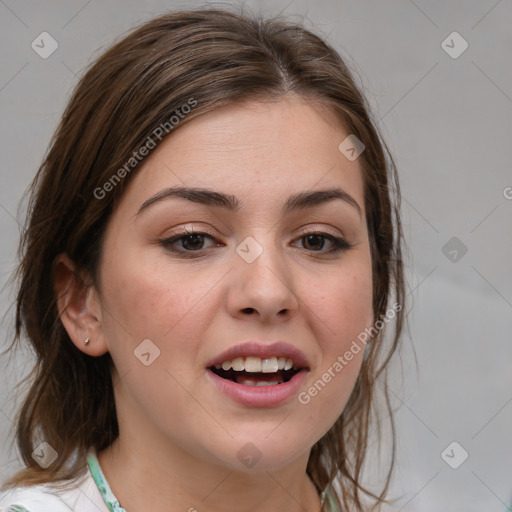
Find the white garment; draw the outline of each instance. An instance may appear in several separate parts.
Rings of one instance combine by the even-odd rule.
[[[24,509],[29,512],[110,512],[103,499],[102,495],[93,478],[88,466],[86,475],[69,482],[69,490],[60,490],[50,483],[9,489],[0,495],[0,512],[6,512],[10,510],[14,512],[25,512]],[[10,509],[14,504],[24,508],[14,508]]]

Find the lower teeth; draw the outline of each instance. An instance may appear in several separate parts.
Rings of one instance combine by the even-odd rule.
[[[242,378],[237,380],[237,383],[244,385],[251,386],[262,386],[277,385],[283,383],[281,382],[269,382],[263,381],[255,382],[251,380],[247,380]]]

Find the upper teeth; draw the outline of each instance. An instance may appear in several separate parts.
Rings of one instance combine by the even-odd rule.
[[[245,358],[241,357],[238,357],[231,361],[225,361],[221,364],[215,364],[216,369],[230,370],[231,368],[236,371],[244,371],[251,373],[273,373],[279,370],[289,370],[293,368],[294,364],[292,360],[281,357],[262,358],[249,356]]]

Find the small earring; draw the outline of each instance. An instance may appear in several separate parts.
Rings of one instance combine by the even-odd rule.
[[[84,345],[87,346],[89,343],[89,338],[86,338],[84,341]]]

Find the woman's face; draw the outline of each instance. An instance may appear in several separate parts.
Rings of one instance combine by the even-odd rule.
[[[348,135],[331,114],[290,94],[277,103],[251,103],[223,108],[194,119],[167,138],[141,163],[108,224],[100,266],[100,285],[97,297],[101,312],[101,339],[93,339],[111,353],[116,369],[115,395],[121,434],[158,453],[177,449],[200,460],[239,470],[267,470],[281,467],[309,454],[310,447],[326,433],[345,407],[362,363],[363,349],[355,350],[354,339],[373,322],[371,261],[364,205],[362,170],[358,159],[350,161],[337,148]],[[307,201],[301,200],[312,193],[340,188],[346,196],[339,198]],[[280,358],[291,359],[300,371],[286,383],[293,371],[274,371],[287,362]],[[207,190],[171,196],[160,193],[175,188]],[[224,367],[235,366],[230,372],[211,371],[224,362]],[[245,343],[239,352],[222,353]]]

